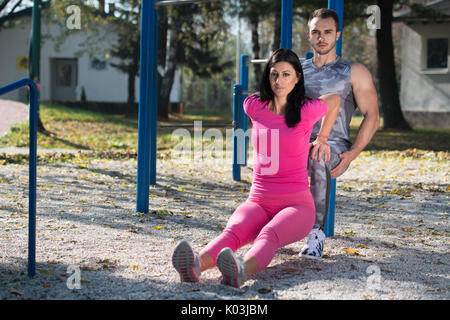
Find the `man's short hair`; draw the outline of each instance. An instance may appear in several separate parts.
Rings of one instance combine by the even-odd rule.
[[[339,19],[338,14],[334,10],[327,8],[320,8],[311,13],[311,14],[308,21],[308,26],[309,28],[309,24],[315,17],[322,19],[333,18],[335,22],[336,27],[336,31],[340,31],[339,28]]]

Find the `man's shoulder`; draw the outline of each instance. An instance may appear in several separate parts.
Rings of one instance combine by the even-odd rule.
[[[312,66],[312,58],[308,58],[310,59],[305,59],[302,61],[301,62],[302,67],[303,69],[308,68]]]
[[[354,62],[351,66],[351,76],[352,80],[357,80],[355,79],[361,80],[365,79],[369,80],[373,77],[367,67],[360,63]]]

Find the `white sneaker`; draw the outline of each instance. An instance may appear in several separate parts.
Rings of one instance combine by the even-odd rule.
[[[222,274],[222,279],[221,283],[227,285],[232,286],[238,288],[242,285],[245,280],[245,276],[244,272],[245,266],[243,259],[240,257],[236,257],[232,250],[229,248],[223,248],[217,257],[216,265]]]
[[[200,261],[200,257],[193,250],[189,242],[185,240],[181,240],[176,246],[173,253],[172,258],[172,263],[174,267],[180,275],[181,282],[199,282],[199,278],[201,271]]]
[[[318,228],[313,228],[310,232],[308,236],[308,240],[307,243],[302,249],[300,253],[300,256],[313,259],[318,259],[322,258],[323,254],[324,244],[326,236],[322,230]]]

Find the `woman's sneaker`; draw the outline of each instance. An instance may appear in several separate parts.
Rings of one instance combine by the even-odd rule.
[[[300,253],[300,256],[313,259],[318,259],[322,258],[325,239],[326,238],[324,233],[321,229],[317,228],[313,228],[315,229],[312,229],[308,236],[308,240],[307,243],[302,249]]]
[[[230,248],[224,248],[217,257],[216,265],[222,274],[222,279],[221,283],[227,285],[232,286],[238,288],[243,284],[245,275],[244,272],[245,265],[243,260],[241,257],[237,257]]]
[[[185,240],[181,240],[176,246],[173,253],[172,258],[172,263],[174,267],[180,275],[181,282],[198,282],[201,271],[200,261],[200,257],[193,250],[189,242]]]

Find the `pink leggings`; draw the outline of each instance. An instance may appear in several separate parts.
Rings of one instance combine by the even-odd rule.
[[[253,242],[252,246],[245,256],[245,258],[254,257],[258,263],[258,272],[264,269],[270,262],[274,256],[277,249],[300,240],[308,235],[314,223],[315,217],[315,208],[312,196],[309,189],[304,191],[285,194],[275,194],[260,196],[254,194],[250,194],[249,198],[236,209],[228,221],[227,225],[221,234],[209,243],[200,253],[207,252],[216,260],[218,254],[223,248],[228,247],[234,251],[249,243]]]

